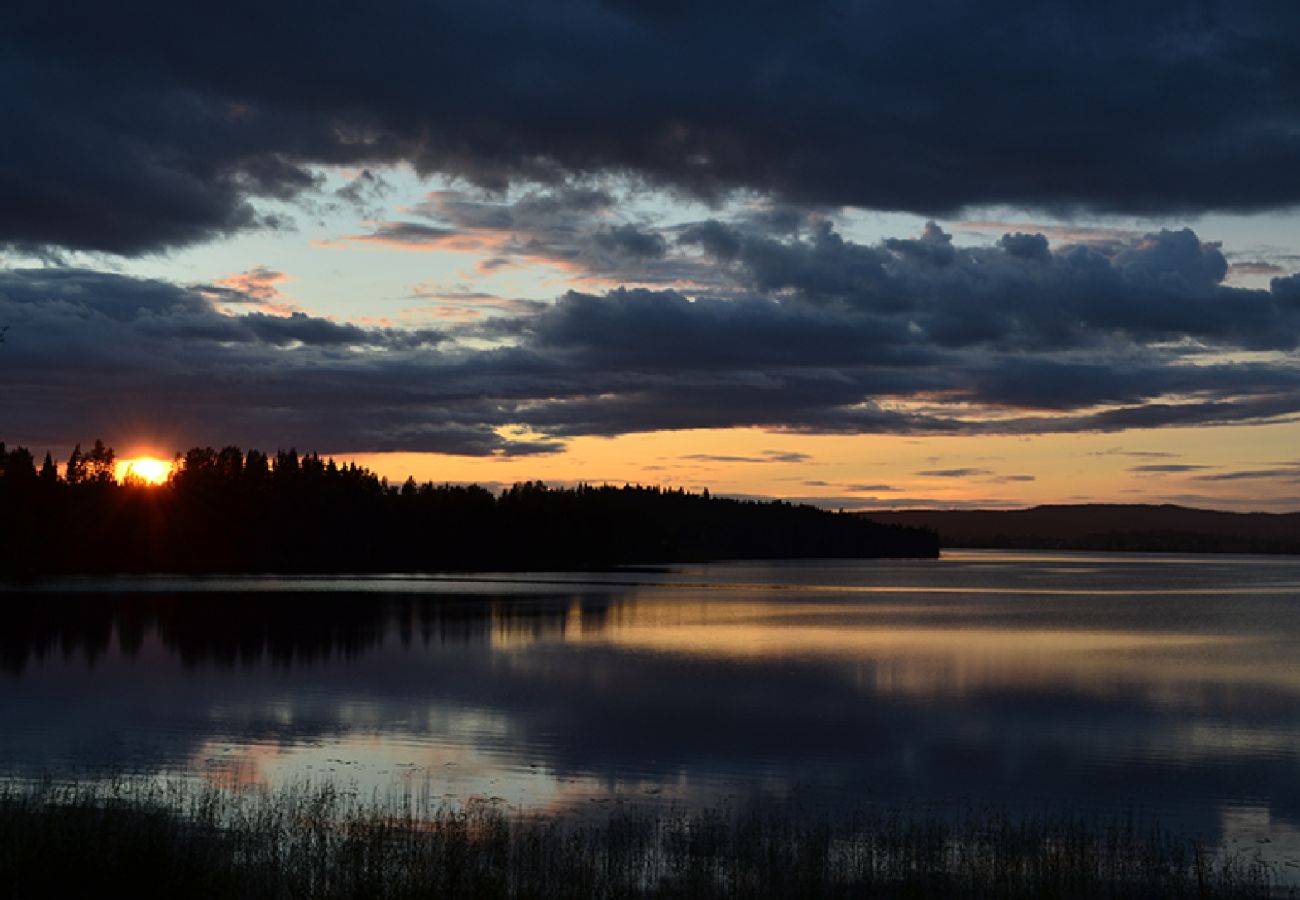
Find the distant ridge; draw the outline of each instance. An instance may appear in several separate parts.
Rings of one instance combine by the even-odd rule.
[[[867,512],[862,515],[881,523],[929,527],[938,533],[943,547],[1030,549],[1061,549],[1300,554],[1300,513],[1240,513],[1192,508],[1169,504],[1040,505],[1022,510],[910,510]]]

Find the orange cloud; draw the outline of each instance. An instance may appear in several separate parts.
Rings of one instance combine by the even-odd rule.
[[[291,276],[271,269],[263,265],[257,265],[245,271],[231,274],[214,282],[217,287],[256,302],[255,308],[263,312],[278,315],[288,315],[301,309],[289,301],[277,285],[294,280]],[[219,294],[212,297],[215,302],[232,302],[232,297]]]
[[[264,301],[278,300],[281,295],[277,285],[292,280],[289,275],[259,265],[242,272],[232,274],[218,280],[216,284],[244,294],[254,299]]]
[[[349,235],[336,240],[319,240],[311,242],[316,247],[339,248],[354,244],[372,245],[385,249],[418,252],[448,252],[481,254],[504,251],[508,242],[508,236],[500,233],[467,233],[459,230],[402,221],[376,222],[372,231],[364,234]]]

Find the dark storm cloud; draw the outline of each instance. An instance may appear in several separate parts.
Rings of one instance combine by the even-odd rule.
[[[1061,350],[1092,346],[1114,335],[1145,343],[1188,338],[1247,349],[1294,349],[1300,341],[1300,276],[1274,279],[1268,292],[1224,286],[1228,263],[1218,246],[1200,241],[1190,229],[1153,232],[1109,254],[1092,247],[1068,244],[1051,253],[1044,238],[1027,253],[1024,235],[1012,235],[995,247],[954,247],[950,236],[932,223],[918,239],[890,239],[877,246],[846,241],[827,221],[817,224],[807,236],[791,241],[711,221],[681,234],[680,241],[713,253],[756,291],[796,296],[813,304],[838,305],[890,318],[922,333],[929,343],[956,348],[969,346]]]
[[[931,225],[921,237],[864,245],[845,239],[821,219],[805,219],[785,233],[753,220],[683,227],[655,266],[695,266],[713,286],[691,291],[621,288],[599,293],[570,291],[549,304],[517,305],[489,319],[438,331],[369,327],[286,310],[274,288],[283,274],[255,268],[212,286],[188,287],[85,270],[33,269],[0,274],[0,323],[9,326],[0,362],[5,367],[4,423],[7,441],[60,445],[72,434],[126,435],[136,423],[171,423],[178,444],[231,441],[270,446],[292,443],[331,451],[426,450],[473,454],[554,452],[570,437],[659,430],[753,426],[798,433],[1027,434],[1287,420],[1300,415],[1300,370],[1293,355],[1300,335],[1300,280],[1279,277],[1268,290],[1225,287],[1223,254],[1188,231],[1164,231],[1140,237],[1109,252],[1012,237],[993,246],[965,248]],[[572,206],[606,209],[604,199],[537,194],[531,235],[575,248],[595,233]],[[478,239],[520,221],[522,203],[471,202],[459,194],[435,197],[442,227]],[[979,469],[931,470],[929,476],[1025,478]],[[803,456],[771,452],[753,460],[803,463]],[[583,256],[574,263],[579,278],[595,262]],[[635,272],[646,260],[626,257]]]
[[[180,442],[237,440],[264,445],[348,445],[352,428],[360,430],[354,450],[368,446],[396,448],[437,446],[460,453],[551,452],[555,442],[522,439],[509,445],[476,415],[473,423],[438,415],[412,382],[434,375],[426,360],[442,358],[434,349],[446,339],[440,331],[364,328],[298,313],[278,317],[260,312],[222,314],[204,289],[83,270],[15,270],[0,274],[0,317],[15,333],[0,361],[7,384],[2,408],[5,428],[21,431],[29,442],[59,446],[83,431],[112,435],[169,432]],[[416,421],[404,421],[415,408],[425,413]]]
[[[678,292],[620,288],[602,295],[570,292],[531,325],[532,340],[538,346],[572,354],[595,366],[672,370],[687,364],[694,368],[733,369],[740,367],[835,365],[895,360],[920,363],[930,354],[922,347],[911,347],[904,323],[875,317],[855,317],[806,305],[777,303],[765,298],[692,298]]]
[[[609,397],[576,399],[533,420],[548,428],[601,434],[601,409],[628,427],[689,427],[747,423],[829,431],[969,432],[1102,429],[1248,420],[1295,413],[1300,373],[1284,360],[1245,362],[1196,358],[1240,349],[1293,348],[1300,337],[1300,321],[1283,294],[1289,281],[1268,291],[1227,288],[1219,282],[1226,270],[1221,253],[1186,231],[1151,233],[1112,255],[1068,246],[1053,254],[1023,253],[1023,247],[957,248],[934,226],[919,240],[856,245],[823,226],[804,238],[780,240],[707,222],[706,234],[730,238],[736,255],[724,263],[751,293],[691,296],[673,291],[618,290],[599,295],[570,292],[520,331],[530,347],[582,368],[608,371]],[[1055,414],[999,421],[955,421],[947,400]],[[934,399],[925,413],[872,401],[889,396]],[[698,244],[697,233],[687,228],[681,240]]]
[[[363,344],[372,343],[372,334],[354,325],[340,325],[328,320],[309,316],[301,312],[295,312],[286,317],[254,312],[243,317],[238,321],[255,339],[280,346],[298,343],[321,346]],[[380,345],[392,343],[391,338],[380,338]],[[404,335],[398,332],[397,336],[404,339]],[[419,336],[413,336],[413,340],[419,341]]]
[[[212,286],[185,288],[168,283],[82,269],[13,270],[0,272],[0,303],[29,340],[15,346],[14,351],[54,350],[47,364],[79,363],[79,357],[54,343],[69,334],[59,325],[76,322],[106,357],[124,355],[123,348],[113,346],[117,337],[199,338],[230,344],[306,345],[311,347],[356,346],[384,349],[405,349],[433,346],[446,339],[442,333],[431,330],[369,329],[295,312],[283,317],[257,311],[223,316],[211,303]],[[240,297],[228,287],[215,292],[215,299],[228,303],[238,300],[254,304],[263,298],[256,295]],[[19,362],[34,363],[35,359],[19,357]],[[93,340],[98,328],[100,340]]]
[[[370,166],[400,161],[496,188],[516,179],[555,180],[612,171],[710,196],[739,187],[792,201],[938,212],[984,203],[1156,213],[1272,207],[1300,201],[1294,169],[1300,149],[1294,34],[1300,33],[1300,9],[1287,0],[1064,4],[875,3],[661,4],[487,0],[479,3],[383,2],[365,9],[289,1],[275,6],[237,1],[223,4],[26,4],[7,11],[0,51],[6,135],[0,155],[0,241],[139,254],[259,225],[257,198],[293,198],[317,187],[310,164]]]
[[[665,255],[667,248],[667,241],[659,234],[640,230],[630,225],[624,225],[597,232],[595,238],[597,244],[608,251],[636,258],[659,258]]]
[[[1295,274],[1283,277],[1272,278],[1270,284],[1271,291],[1275,296],[1282,307],[1294,313],[1300,310],[1300,274]]]

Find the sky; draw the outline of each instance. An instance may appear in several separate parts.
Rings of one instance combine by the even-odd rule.
[[[653,483],[738,496],[791,498],[832,508],[1011,507],[1063,502],[1165,502],[1237,510],[1300,510],[1300,15],[1294,2],[785,2],[485,1],[470,3],[33,4],[7,12],[0,52],[0,438],[60,457],[99,436],[127,457],[203,445],[312,450],[364,463],[393,480]]]

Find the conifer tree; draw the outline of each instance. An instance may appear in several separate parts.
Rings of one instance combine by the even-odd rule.
[[[58,479],[57,467],[53,460],[49,450],[45,455],[43,463],[39,473],[39,479],[43,484],[50,485],[57,483]]]
[[[85,480],[99,484],[107,484],[115,481],[115,451],[110,447],[106,446],[101,439],[96,439],[93,448],[83,457],[85,466]]]
[[[78,443],[74,448],[67,462],[65,472],[65,480],[70,485],[80,484],[85,479],[86,466]]]

